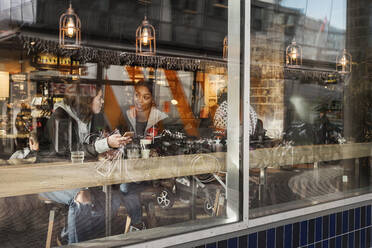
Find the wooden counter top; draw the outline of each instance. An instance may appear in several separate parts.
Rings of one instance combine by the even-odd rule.
[[[226,171],[226,153],[211,153],[207,154],[179,155],[178,156],[156,157],[145,159],[123,160],[122,164],[117,166],[110,176],[104,176],[97,172],[97,167],[101,162],[90,162],[82,164],[75,164],[60,162],[56,163],[42,164],[14,165],[0,167],[0,197],[11,196],[67,189],[83,187],[90,187],[127,182],[142,181],[218,172],[219,171]],[[288,147],[266,148],[249,151],[250,155],[250,168],[278,167],[287,165],[356,158],[372,156],[372,143],[353,143],[355,144],[302,146]]]
[[[250,151],[250,168],[278,167],[287,165],[291,165],[309,163],[347,159],[366,157],[372,156],[372,143],[351,143],[349,144],[341,144],[319,145],[297,146],[286,147],[266,148],[254,150]]]
[[[97,167],[101,162],[90,162],[82,164],[63,163],[63,162],[44,164],[12,165],[0,167],[0,197],[12,196],[76,188],[97,186],[127,182],[142,181],[166,178],[179,177],[189,175],[193,175],[216,172],[225,170],[225,153],[214,153],[210,154],[200,154],[158,157],[146,159],[122,160],[121,165],[116,167],[111,176],[103,176],[97,172]]]

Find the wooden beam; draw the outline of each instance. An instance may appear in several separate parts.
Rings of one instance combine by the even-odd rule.
[[[125,68],[131,81],[135,83],[141,79],[144,79],[144,77],[143,73],[141,69],[141,67],[135,66],[125,66]]]

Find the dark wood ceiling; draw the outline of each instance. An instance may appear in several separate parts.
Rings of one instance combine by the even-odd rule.
[[[156,34],[158,49],[172,49],[182,51],[189,51],[204,55],[222,56],[223,39],[227,34],[227,0],[179,0],[175,1],[167,0],[78,0],[72,1],[72,6],[79,16],[82,24],[82,40],[87,42],[103,40],[106,41],[119,42],[127,46],[135,46],[135,30],[141,23],[145,14],[156,30]],[[68,8],[68,1],[64,0],[34,0],[33,2],[36,6],[36,17],[34,23],[26,22],[22,23],[22,30],[58,35],[59,16]]]

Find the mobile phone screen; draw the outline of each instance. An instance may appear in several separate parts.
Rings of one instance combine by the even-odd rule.
[[[126,137],[133,137],[134,136],[134,132],[125,132],[123,136]]]

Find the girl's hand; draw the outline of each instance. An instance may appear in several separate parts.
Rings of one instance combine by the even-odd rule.
[[[107,139],[108,144],[110,148],[118,148],[123,145],[125,145],[132,141],[131,137],[124,137],[119,134],[114,134],[110,136]]]

